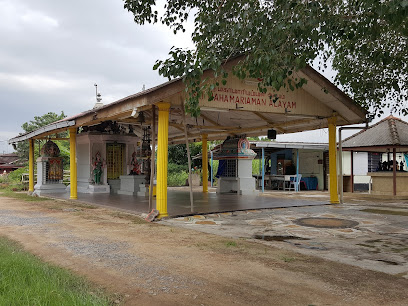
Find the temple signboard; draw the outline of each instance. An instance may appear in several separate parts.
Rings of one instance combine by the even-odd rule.
[[[298,89],[294,91],[282,89],[278,92],[270,88],[264,93],[259,92],[256,81],[243,81],[231,76],[226,85],[216,86],[212,92],[214,100],[208,102],[208,98],[205,94],[199,103],[200,107],[207,107],[225,109],[234,109],[250,111],[254,111],[276,113],[289,113],[299,115],[331,116],[332,110],[320,101],[303,89]]]
[[[247,105],[268,106],[272,108],[278,108],[289,109],[296,108],[296,101],[288,101],[285,95],[283,94],[260,93],[260,92],[256,90],[236,89],[229,87],[217,87],[213,92],[214,102],[222,102],[227,104],[236,105]]]

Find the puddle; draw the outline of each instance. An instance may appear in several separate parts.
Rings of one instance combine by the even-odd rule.
[[[301,248],[313,250],[323,250],[323,251],[327,250],[327,248],[319,244],[313,243],[291,243],[295,246]]]
[[[398,263],[393,261],[385,260],[377,260],[375,261],[383,262],[390,265],[401,265]]]
[[[308,227],[323,228],[351,228],[357,226],[359,223],[355,221],[335,218],[309,217],[311,218],[301,218],[294,221],[293,222],[299,225]]]
[[[295,236],[289,236],[291,235],[286,236],[274,235],[273,236],[269,235],[254,235],[253,238],[268,241],[277,241],[296,240],[309,240],[311,239]]]
[[[408,216],[408,212],[404,211],[391,210],[377,209],[363,209],[359,211],[365,212],[377,214],[395,215],[404,216]]]

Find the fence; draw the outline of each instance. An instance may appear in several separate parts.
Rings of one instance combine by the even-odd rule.
[[[68,185],[70,184],[70,171],[68,170],[63,170],[63,184]],[[23,173],[21,178],[21,182],[23,183],[25,189],[27,188],[28,190],[29,178],[29,173]],[[37,179],[37,173],[34,173],[34,180],[36,183]]]

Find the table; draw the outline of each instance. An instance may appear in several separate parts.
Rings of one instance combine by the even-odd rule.
[[[318,181],[317,177],[302,177],[301,180],[301,184],[303,181],[307,190],[317,190],[318,185]]]
[[[291,180],[293,181],[296,176],[297,175],[266,175],[264,176],[265,180],[265,187],[268,187],[272,189],[273,185],[272,184],[273,182],[277,182],[277,187],[278,191],[281,188],[285,191],[287,187],[286,187]],[[257,185],[262,188],[262,175],[252,175],[257,179],[258,183]]]

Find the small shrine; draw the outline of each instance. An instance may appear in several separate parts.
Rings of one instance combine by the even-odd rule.
[[[120,175],[120,190],[118,190],[118,194],[144,196],[148,196],[148,187],[150,183],[150,178],[151,160],[150,162],[151,154],[151,149],[150,144],[151,140],[150,131],[150,127],[143,127],[143,136],[141,145],[137,148],[140,150],[135,150],[132,155],[130,162],[129,161],[130,171],[128,175]]]
[[[221,150],[214,156],[214,160],[220,160],[217,175],[219,177],[217,189],[217,193],[237,193],[243,195],[256,195],[260,192],[256,188],[256,181],[252,174],[252,160],[256,157],[256,153],[250,149],[250,144],[245,136],[237,136],[233,137],[228,137],[221,146]]]
[[[82,193],[99,194],[104,193],[117,194],[120,189],[121,182],[120,177],[129,173],[132,167],[129,162],[133,153],[138,150],[141,137],[136,136],[133,126],[113,121],[105,121],[98,124],[83,128],[77,136],[77,144],[76,142],[78,171],[77,177],[78,187],[78,192]]]
[[[63,160],[60,156],[60,151],[58,145],[50,140],[48,140],[41,149],[40,153],[41,155],[37,160],[37,183],[34,187],[34,194],[40,195],[43,193],[62,193],[66,192],[66,187],[63,183]]]

